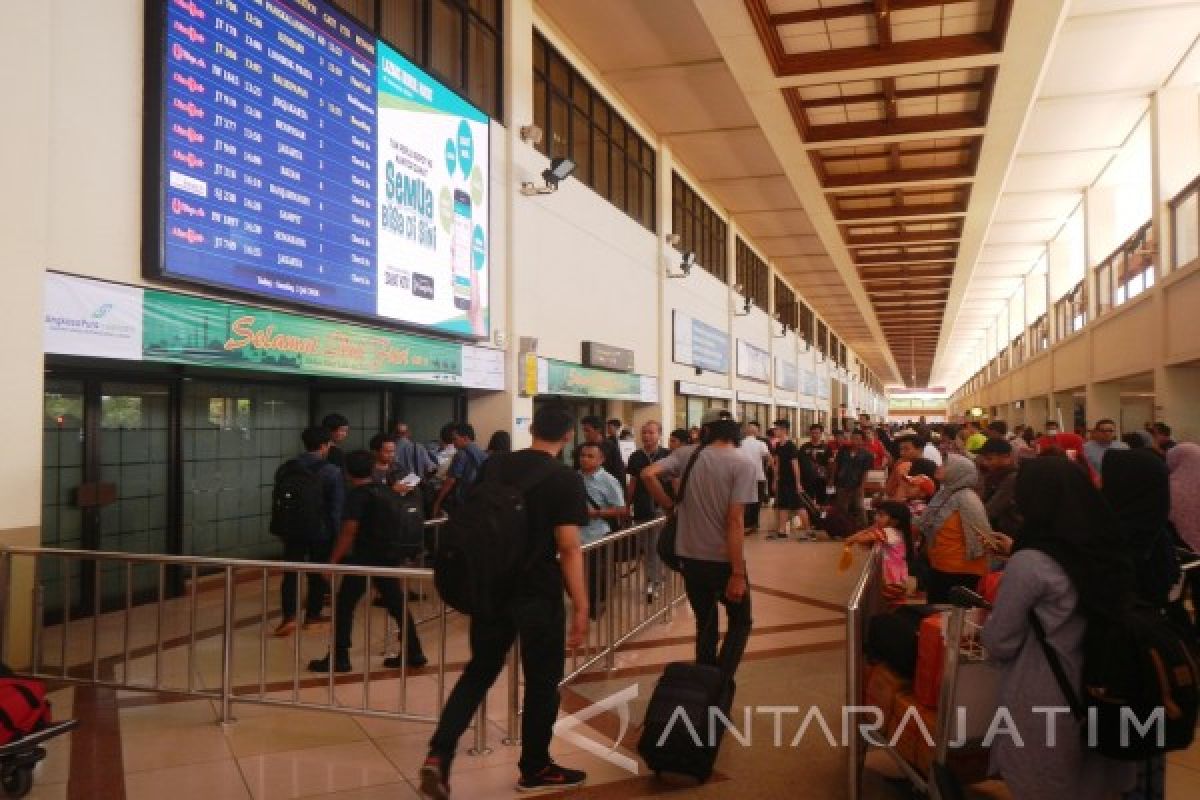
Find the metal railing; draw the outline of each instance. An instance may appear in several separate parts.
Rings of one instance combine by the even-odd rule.
[[[457,671],[468,656],[466,623],[436,597],[432,569],[372,567],[26,547],[0,548],[0,661],[14,651],[28,653],[26,672],[34,677],[127,690],[144,690],[209,698],[219,703],[221,723],[232,722],[234,703],[314,709],[429,723],[436,722],[447,693],[447,673]],[[656,620],[669,621],[673,605],[684,597],[681,577],[659,565],[654,544],[665,520],[659,519],[612,534],[583,548],[590,589],[598,608],[584,644],[565,654],[563,685],[601,664],[612,670],[618,649]],[[329,579],[329,626],[276,637],[274,628],[281,615],[279,576],[296,572],[298,595],[312,573]],[[355,613],[350,672],[321,674],[305,671],[305,658],[335,657],[340,579],[359,576],[366,584]],[[432,632],[436,639],[428,668],[411,669],[406,662],[408,626],[377,619],[371,596],[381,581],[396,581],[402,599],[401,620],[411,613],[423,640]],[[507,742],[518,742],[520,675],[514,646],[509,672]],[[392,651],[399,643],[400,667],[384,670],[370,666],[375,653]],[[487,752],[486,707],[480,707],[473,752]],[[32,592],[16,592],[32,575]],[[15,617],[27,607],[28,625]],[[174,597],[170,587],[183,587]]]
[[[845,708],[862,707],[864,694],[863,663],[867,620],[882,608],[883,565],[882,546],[876,545],[872,549],[846,606],[846,693]],[[847,712],[843,717],[843,723],[850,729],[844,733],[846,748],[847,800],[857,800],[861,795],[861,775],[866,752],[866,744],[859,732],[856,719]]]

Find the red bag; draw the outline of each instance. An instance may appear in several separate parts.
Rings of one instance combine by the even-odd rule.
[[[938,702],[942,680],[945,655],[945,627],[948,613],[935,613],[922,619],[918,634],[917,660],[913,686],[913,695],[922,706],[936,708]]]
[[[7,744],[44,727],[51,722],[51,712],[49,703],[45,697],[45,687],[40,681],[13,677],[0,677],[0,745]]]

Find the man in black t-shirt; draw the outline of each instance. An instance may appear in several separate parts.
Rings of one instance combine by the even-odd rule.
[[[640,524],[654,519],[660,510],[640,478],[641,471],[652,464],[670,455],[670,450],[660,446],[661,436],[661,425],[656,421],[650,421],[643,424],[640,430],[641,447],[630,456],[627,468],[628,484],[626,488],[626,497],[634,525]],[[648,602],[653,602],[654,597],[662,582],[662,566],[654,543],[650,542],[645,556],[647,577],[646,593]]]
[[[579,531],[590,520],[582,478],[575,472],[562,465],[552,468],[547,477],[525,493],[532,564],[517,583],[518,587],[503,609],[491,617],[473,616],[470,620],[471,659],[446,701],[425,762],[419,771],[422,797],[447,798],[449,771],[459,739],[472,722],[477,709],[503,667],[509,650],[519,636],[525,687],[522,722],[519,791],[561,790],[583,784],[586,773],[558,766],[550,758],[549,747],[559,706],[558,684],[563,678],[565,649],[578,647],[586,640],[589,611]],[[487,461],[480,480],[512,483],[555,462],[572,435],[574,422],[569,412],[561,406],[547,406],[536,411],[531,426],[533,442],[529,449],[495,456]],[[564,588],[571,599],[572,611],[569,637],[564,635],[567,622],[563,598]]]
[[[389,486],[380,485],[373,477],[376,456],[369,451],[359,450],[346,455],[346,470],[351,487],[343,511],[341,529],[330,559],[332,564],[345,563],[367,566],[397,567],[366,546],[376,532],[369,529],[372,524],[372,504],[379,501],[375,496],[376,492],[395,491]],[[365,575],[342,575],[337,593],[334,638],[333,665],[329,655],[309,662],[308,669],[313,672],[328,673],[331,668],[338,673],[353,671],[349,657],[355,611],[366,589],[367,579]],[[401,637],[406,647],[406,655],[386,658],[383,663],[386,668],[410,667],[419,668],[427,663],[413,618],[406,606],[399,579],[378,577],[371,581],[397,625],[406,625],[406,631]]]
[[[340,469],[345,469],[345,453],[341,446],[348,437],[350,428],[349,421],[345,416],[339,413],[332,413],[327,415],[322,419],[321,426],[329,431],[332,443],[326,460]]]
[[[831,458],[831,451],[824,439],[824,430],[821,424],[812,424],[809,430],[810,439],[800,446],[801,479],[805,490],[816,503],[824,504],[829,473],[829,465]]]

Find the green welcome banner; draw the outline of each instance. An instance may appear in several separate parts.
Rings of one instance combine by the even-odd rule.
[[[143,359],[195,365],[433,383],[458,384],[462,379],[462,345],[260,308],[231,304],[196,297],[146,290],[143,299]]]
[[[642,399],[641,376],[635,374],[610,372],[547,359],[546,364],[546,386],[545,393],[549,394],[631,400],[638,401]]]

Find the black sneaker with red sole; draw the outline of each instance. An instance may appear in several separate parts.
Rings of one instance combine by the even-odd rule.
[[[522,793],[530,793],[554,791],[581,786],[585,783],[587,777],[585,772],[566,768],[553,763],[534,773],[522,775],[517,784],[516,789]]]

